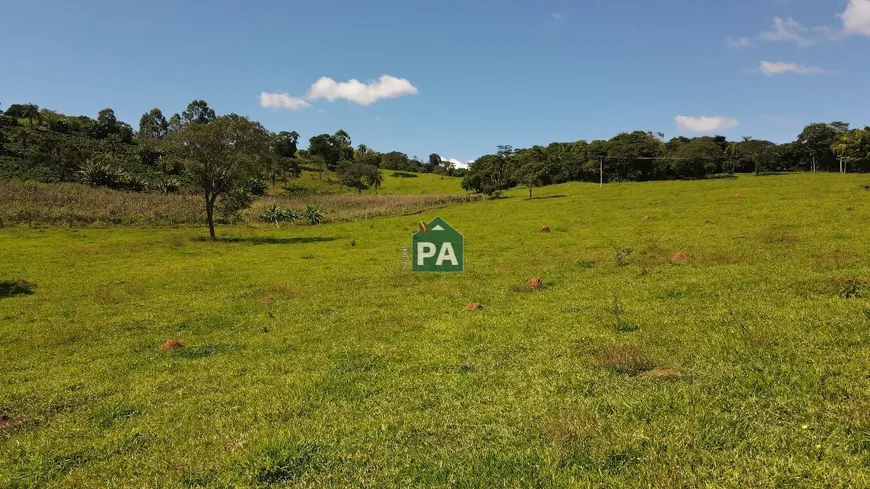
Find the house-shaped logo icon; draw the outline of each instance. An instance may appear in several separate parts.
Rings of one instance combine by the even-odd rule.
[[[412,272],[462,272],[464,268],[464,237],[439,216],[428,223],[420,223],[420,230],[413,235],[412,242]]]

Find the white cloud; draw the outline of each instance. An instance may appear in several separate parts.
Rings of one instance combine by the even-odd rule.
[[[785,41],[794,42],[801,46],[808,46],[817,43],[817,39],[813,37],[811,30],[805,27],[797,21],[792,18],[788,18],[774,17],[772,26],[770,31],[765,31],[760,34],[761,39],[772,41]]]
[[[261,92],[259,97],[261,106],[265,108],[294,110],[299,110],[311,107],[311,105],[303,99],[299,98],[293,97],[286,93]]]
[[[365,83],[352,79],[345,82],[338,82],[328,77],[323,77],[312,84],[305,99],[312,100],[325,99],[329,101],[334,101],[338,99],[345,99],[366,106],[370,105],[381,99],[392,98],[408,95],[416,95],[419,91],[407,79],[394,77],[386,74],[381,76],[378,80]]]
[[[457,168],[467,168],[470,161],[468,162],[463,162],[457,159],[453,158],[442,158],[443,161],[447,161],[451,163]]]
[[[843,29],[845,34],[856,34],[870,36],[870,0],[849,0],[849,4],[843,13],[838,15],[843,20]]]
[[[741,37],[736,39],[728,38],[727,40],[727,44],[729,48],[737,49],[746,48],[752,46],[752,41],[747,37]]]
[[[794,63],[761,61],[758,70],[766,76],[772,76],[784,74],[794,74],[805,75],[824,74],[829,72],[819,67],[801,65]]]
[[[698,117],[694,117],[679,115],[675,117],[676,125],[679,129],[694,132],[699,132],[703,133],[719,131],[733,128],[738,126],[738,121],[732,118],[722,116],[708,117],[704,116]]]
[[[556,21],[558,21],[565,20],[565,16],[562,14],[557,12],[552,14],[552,19]]]

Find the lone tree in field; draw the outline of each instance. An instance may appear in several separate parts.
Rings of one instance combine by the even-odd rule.
[[[270,154],[270,135],[263,126],[244,117],[234,114],[217,117],[209,123],[187,124],[167,139],[168,152],[178,159],[188,176],[204,196],[205,206],[210,237],[215,239],[214,222],[214,210],[217,199],[240,187],[249,180],[259,178],[267,171]]]

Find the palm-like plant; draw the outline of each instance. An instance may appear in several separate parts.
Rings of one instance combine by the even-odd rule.
[[[376,195],[378,192],[378,188],[382,185],[383,181],[383,177],[379,170],[375,169],[371,174],[367,176],[367,180],[370,186],[374,187]]]
[[[32,128],[34,124],[34,119],[40,120],[39,107],[34,104],[27,104],[22,107],[20,114],[21,116],[29,120],[29,124]]]
[[[321,223],[325,217],[323,212],[320,209],[320,208],[309,203],[303,213],[304,218],[310,223],[308,224],[315,225]]]

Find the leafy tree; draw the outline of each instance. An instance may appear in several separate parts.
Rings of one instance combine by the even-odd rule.
[[[331,135],[325,133],[313,137],[309,139],[309,146],[308,151],[313,156],[322,158],[327,169],[331,169],[337,166],[345,152],[342,148],[337,140]]]
[[[369,188],[369,184],[367,179],[369,166],[347,160],[343,160],[338,167],[338,173],[341,185],[356,189],[361,194],[362,190]]]
[[[295,131],[288,132],[286,131],[282,131],[274,136],[274,151],[277,156],[284,158],[293,158],[296,156],[299,134]]]
[[[216,116],[215,111],[209,107],[207,102],[203,100],[194,100],[188,105],[186,110],[182,112],[181,119],[182,123],[187,124],[207,124],[215,120]]]
[[[534,187],[538,186],[542,186],[547,183],[548,177],[546,162],[538,158],[531,152],[524,152],[519,158],[518,166],[516,168],[514,177],[516,181],[527,187],[529,192],[529,200],[533,197],[532,192]]]
[[[166,135],[169,129],[169,124],[162,112],[159,108],[152,108],[150,111],[142,115],[139,122],[139,134],[140,138],[148,139],[155,138],[160,138]]]
[[[331,138],[333,143],[339,154],[339,158],[345,160],[353,160],[354,156],[354,151],[351,139],[348,133],[343,130],[338,130]]]
[[[407,155],[397,151],[382,154],[381,161],[381,167],[385,169],[403,171],[415,171]]]
[[[204,198],[210,238],[215,239],[214,222],[215,203],[219,197],[237,189],[249,180],[263,176],[269,156],[270,135],[260,124],[235,114],[217,117],[209,124],[192,123],[186,125],[167,139],[167,150],[180,160],[187,174],[202,193]]]
[[[429,155],[429,159],[428,160],[429,164],[432,169],[439,167],[442,163],[442,159],[439,154],[433,153]]]
[[[684,143],[678,144],[668,156],[675,159],[668,160],[671,171],[676,176],[682,178],[701,178],[706,174],[717,172],[718,162],[722,159],[723,153],[721,146],[709,138],[696,138]]]
[[[609,141],[607,156],[611,164],[610,168],[615,174],[610,175],[611,179],[620,180],[636,180],[641,181],[648,180],[654,177],[656,170],[653,158],[661,157],[663,152],[662,143],[652,134],[642,131],[635,131],[630,133],[621,133]]]
[[[169,118],[168,125],[167,134],[175,133],[179,131],[182,127],[182,121],[180,116],[177,112]]]
[[[831,148],[836,141],[837,136],[837,132],[831,125],[824,123],[814,123],[806,126],[798,136],[796,141],[804,148],[805,159],[810,163],[806,165],[814,172],[820,167],[827,168],[832,167],[835,158]]]

